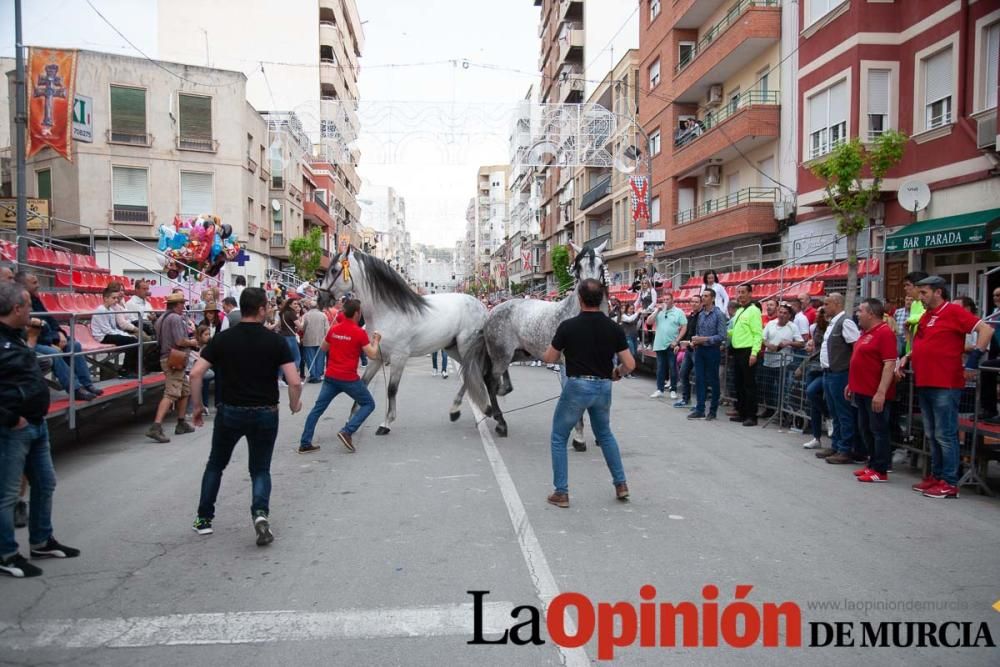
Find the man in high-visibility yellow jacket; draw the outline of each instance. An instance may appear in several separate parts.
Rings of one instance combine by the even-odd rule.
[[[752,302],[752,284],[744,284],[737,287],[737,300],[740,305],[732,319],[732,325],[729,330],[730,344],[733,350],[735,362],[735,381],[737,396],[737,415],[730,418],[732,422],[741,422],[745,426],[757,426],[758,402],[755,369],[756,362],[762,346],[763,338],[762,314],[759,307]]]

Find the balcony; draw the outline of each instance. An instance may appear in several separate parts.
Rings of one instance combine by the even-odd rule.
[[[583,0],[560,0],[558,9],[559,21],[583,19]]]
[[[585,211],[607,197],[611,194],[611,175],[609,174],[597,182],[597,183],[582,195],[580,202],[580,211]]]
[[[710,160],[721,163],[736,159],[739,155],[778,138],[780,126],[780,94],[776,91],[747,91],[736,100],[711,112],[698,122],[698,126],[675,138],[673,155],[669,167],[672,173],[684,178],[693,170],[699,169]]]
[[[152,135],[147,133],[132,133],[116,131],[112,130],[107,130],[106,139],[108,143],[129,145],[134,146],[148,147],[152,145]]]
[[[213,153],[217,151],[218,145],[218,141],[208,138],[197,138],[178,136],[176,145],[178,150],[184,150]]]
[[[706,23],[727,0],[673,0],[674,7],[672,11],[674,29],[697,29]]]
[[[562,103],[579,103],[583,101],[584,86],[584,82],[579,74],[575,75],[571,74],[566,79],[560,83],[559,94],[559,101]]]
[[[148,207],[142,206],[113,205],[112,218],[114,222],[135,223],[150,223],[150,216]]]
[[[335,222],[329,211],[327,204],[321,199],[315,197],[306,200],[303,206],[303,215],[305,220],[329,229],[335,226]]]
[[[688,249],[751,237],[777,233],[777,223],[774,217],[774,203],[778,196],[778,190],[771,188],[748,188],[722,198],[706,202],[694,209],[678,212],[675,216],[676,224],[668,230],[668,247],[671,254]]]
[[[561,30],[557,41],[558,45],[559,53],[558,59],[560,63],[564,63],[570,58],[577,58],[582,56],[585,41],[584,36],[584,30],[572,24],[568,24]]]
[[[734,4],[722,20],[705,31],[688,56],[677,63],[673,79],[675,96],[674,101],[680,103],[702,103],[710,85],[729,79],[780,39],[781,31],[781,10],[779,0],[741,0]]]

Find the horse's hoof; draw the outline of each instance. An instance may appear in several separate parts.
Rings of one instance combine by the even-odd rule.
[[[573,440],[572,443],[573,449],[578,452],[583,452],[587,450],[587,446],[585,441],[581,441]]]
[[[461,415],[461,411],[455,411],[457,412],[453,412],[449,413],[449,417],[451,422],[455,422],[459,419]]]
[[[495,432],[501,437],[507,437],[508,433],[508,429],[507,425],[502,423],[498,423],[495,427]]]
[[[383,426],[379,426],[376,431],[375,434],[379,436],[388,434],[390,432],[390,428]]]

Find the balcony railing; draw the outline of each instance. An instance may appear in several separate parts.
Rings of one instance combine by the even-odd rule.
[[[113,220],[117,222],[148,223],[150,218],[148,207],[142,206],[115,205],[113,208]]]
[[[722,19],[708,30],[695,45],[677,64],[675,70],[677,74],[687,67],[706,48],[727,29],[736,22],[749,9],[755,7],[780,7],[780,0],[741,0],[734,4]]]
[[[320,197],[318,193],[314,193],[313,197],[313,201],[325,212],[329,213],[329,208],[327,204],[322,197]]]
[[[683,132],[678,131],[673,144],[678,148],[685,146],[727,119],[747,107],[757,105],[780,105],[780,92],[771,90],[767,91],[750,90],[746,92],[723,106],[717,111],[710,111],[703,119],[690,121],[688,129]]]
[[[206,152],[214,152],[217,150],[218,142],[212,139],[194,138],[178,136],[177,141],[177,148],[181,150],[188,150]]]
[[[725,197],[705,201],[696,208],[680,211],[674,216],[678,225],[690,222],[707,215],[748,203],[773,203],[777,197],[777,188],[768,188],[753,187],[740,190]]]
[[[282,190],[284,189],[284,183],[282,175],[272,175],[271,184],[271,189]]]
[[[117,132],[112,129],[107,131],[107,140],[109,143],[133,145],[134,146],[151,146],[152,142],[152,135],[145,133],[139,134],[135,133]]]
[[[607,196],[611,194],[611,175],[609,174],[582,195],[580,202],[580,209],[583,210],[588,208]]]

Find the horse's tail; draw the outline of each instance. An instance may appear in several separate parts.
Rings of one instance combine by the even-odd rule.
[[[463,352],[461,370],[462,378],[470,398],[484,413],[488,414],[491,402],[487,390],[486,383],[493,379],[488,376],[492,374],[492,362],[489,355],[483,330],[479,329],[474,335],[468,346],[467,350]]]

